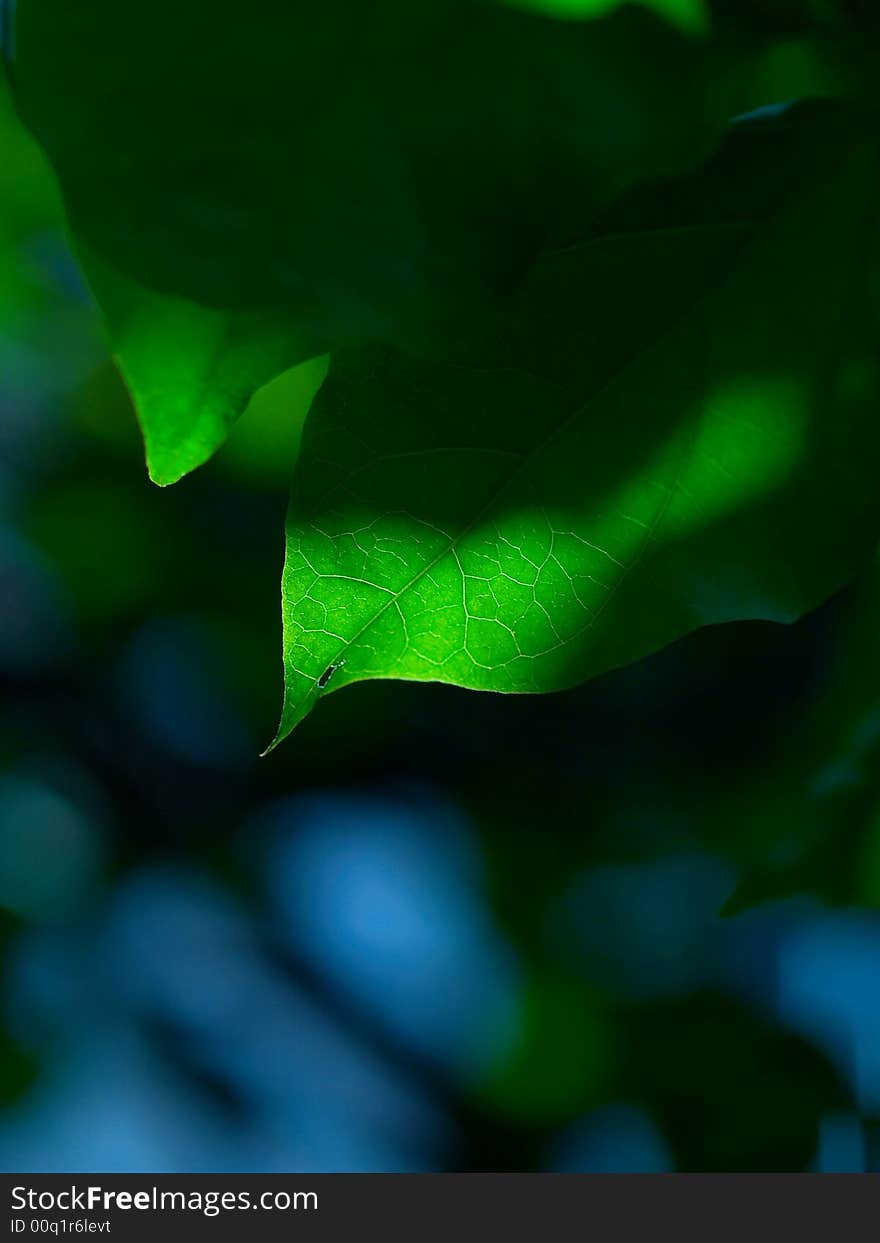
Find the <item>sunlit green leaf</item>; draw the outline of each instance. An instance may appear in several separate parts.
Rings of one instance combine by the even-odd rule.
[[[283,585],[286,693],[280,737],[288,732],[323,693],[363,679],[381,677],[444,681],[484,690],[534,692],[562,688],[640,656],[701,625],[745,617],[790,620],[837,588],[869,554],[880,519],[875,480],[877,367],[865,272],[877,225],[863,204],[874,183],[875,141],[845,108],[829,104],[794,111],[772,122],[741,125],[719,158],[690,181],[626,198],[582,245],[542,256],[489,329],[481,350],[432,365],[387,348],[339,353],[309,419],[294,488]]]

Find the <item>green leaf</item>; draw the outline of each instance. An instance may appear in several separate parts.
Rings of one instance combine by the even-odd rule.
[[[294,363],[332,348],[376,342],[431,353],[490,309],[542,250],[579,239],[596,213],[632,182],[691,166],[707,153],[730,113],[804,93],[834,93],[849,86],[847,74],[827,64],[823,45],[773,50],[779,29],[817,27],[813,9],[785,3],[766,28],[751,32],[760,12],[708,45],[686,36],[704,27],[705,0],[646,0],[639,8],[610,0],[524,0],[529,12],[488,0],[386,0],[366,7],[359,1],[217,0],[208,7],[200,0],[18,0],[15,41],[17,102],[58,173],[74,237],[108,324],[115,354],[135,398],[153,479],[170,483],[211,456],[255,389]],[[550,11],[593,20],[560,23],[543,15]]]
[[[113,345],[137,402],[154,479],[169,483],[210,455],[255,387],[292,362],[332,347],[380,342],[423,351],[459,334],[502,295],[540,249],[580,237],[589,219],[633,181],[690,165],[711,148],[725,109],[707,100],[708,66],[693,42],[644,10],[623,10],[602,21],[564,24],[481,0],[328,1],[319,5],[291,0],[151,0],[19,0],[16,24],[16,95],[21,114],[44,145],[59,178],[72,231],[110,325]]]
[[[776,121],[740,125],[719,157],[689,181],[628,196],[581,245],[541,256],[487,330],[482,347],[434,364],[385,347],[337,354],[307,424],[290,510],[283,586],[285,699],[279,739],[290,731],[322,694],[359,680],[384,677],[447,682],[495,692],[538,692],[563,688],[650,652],[698,626],[739,618],[792,619],[833,591],[868,557],[880,525],[876,483],[878,370],[865,261],[875,242],[876,142],[847,107],[827,104],[792,111]]]
[[[322,352],[317,342],[304,343],[297,322],[280,312],[228,311],[207,307],[179,297],[153,292],[112,270],[83,248],[80,256],[88,281],[103,311],[114,356],[132,396],[142,430],[150,479],[161,486],[172,484],[210,458],[247,405],[255,390],[295,365]]]
[[[153,288],[226,309],[285,307],[305,316],[327,338],[428,340],[439,323],[461,317],[462,295],[489,294],[541,244],[561,240],[625,185],[699,158],[722,119],[704,119],[705,65],[690,43],[642,10],[621,11],[605,21],[565,25],[477,0],[386,0],[366,7],[357,0],[330,0],[322,5],[286,0],[219,0],[207,7],[199,0],[92,0],[73,6],[65,0],[20,0],[17,19],[17,102],[58,171],[75,233],[114,268]]]

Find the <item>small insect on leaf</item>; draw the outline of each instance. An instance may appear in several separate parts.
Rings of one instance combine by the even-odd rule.
[[[343,659],[335,663],[331,663],[318,679],[316,684],[319,691],[324,690],[337,670],[343,666],[345,662]]]

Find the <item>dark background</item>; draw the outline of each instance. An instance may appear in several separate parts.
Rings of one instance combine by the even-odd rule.
[[[166,492],[147,483],[136,423],[64,239],[52,181],[3,97],[0,124],[0,895],[3,947],[0,1168],[9,1171],[860,1170],[880,1167],[880,826],[875,787],[880,688],[874,645],[880,600],[872,575],[793,628],[751,623],[700,632],[659,655],[572,693],[528,700],[388,682],[335,694],[269,759],[257,758],[276,726],[281,687],[279,586],[286,491],[298,429],[322,368],[314,363],[264,389],[216,461]]]

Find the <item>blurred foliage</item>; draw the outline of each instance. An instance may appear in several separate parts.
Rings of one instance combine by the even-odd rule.
[[[328,696],[284,749],[258,761],[276,715],[281,486],[327,360],[311,361],[261,390],[210,467],[162,494],[147,484],[129,396],[103,346],[96,311],[68,254],[54,181],[3,97],[0,119],[0,741],[0,899],[4,981],[0,1065],[0,1161],[7,1170],[561,1169],[877,1169],[880,1110],[880,818],[877,800],[880,676],[875,654],[880,582],[870,563],[850,587],[792,626],[750,621],[704,628],[635,664],[553,697],[473,696],[456,688],[368,683],[354,696]],[[813,38],[802,7],[747,6],[760,38]]]
[[[574,19],[601,17],[622,6],[625,0],[512,0],[525,8],[531,8],[538,12],[558,17]],[[644,7],[655,11],[663,17],[676,24],[684,31],[694,33],[705,33],[708,25],[708,8],[703,0],[644,0]]]

